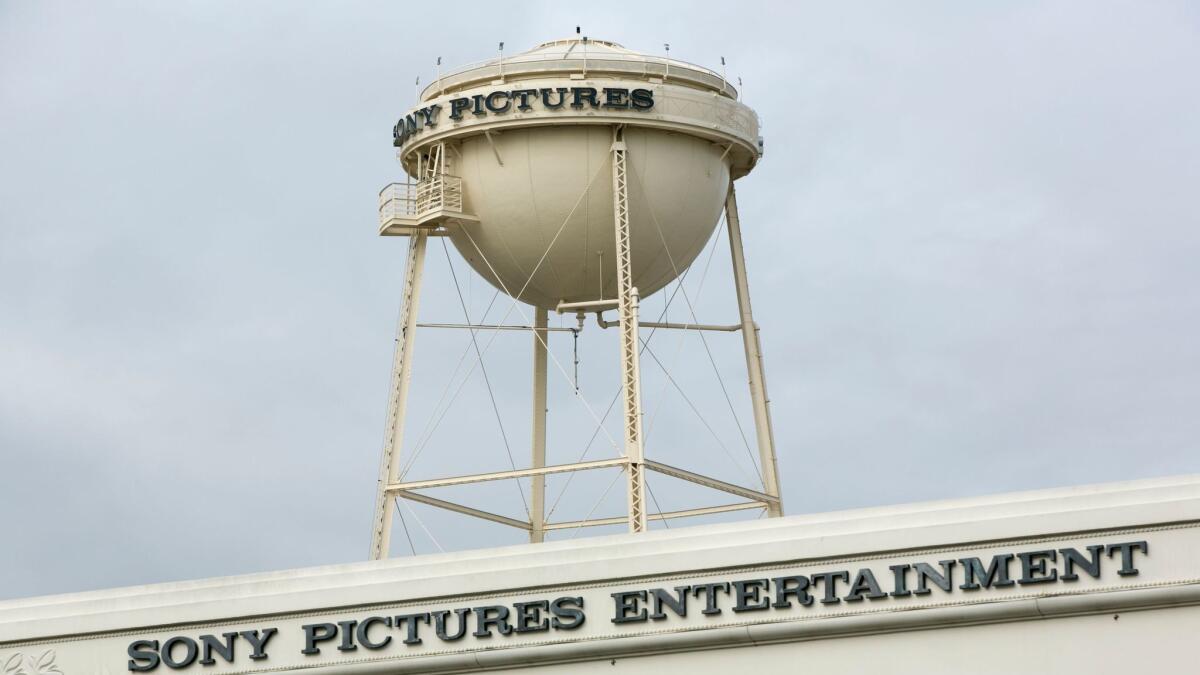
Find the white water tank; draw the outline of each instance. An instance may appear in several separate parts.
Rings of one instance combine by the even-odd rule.
[[[524,54],[467,67],[447,74],[424,90],[420,104],[398,122],[394,135],[405,170],[419,182],[440,173],[461,179],[461,219],[451,212],[437,221],[477,272],[500,289],[532,305],[553,309],[560,303],[614,298],[616,291],[612,150],[616,129],[621,129],[627,152],[633,283],[645,298],[666,285],[690,266],[718,224],[731,179],[748,173],[760,157],[757,118],[719,74],[697,66],[633,52],[613,43],[580,38],[546,43]]]

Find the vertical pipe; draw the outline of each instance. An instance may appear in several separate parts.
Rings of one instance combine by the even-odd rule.
[[[399,480],[400,456],[399,451],[403,433],[407,398],[411,373],[419,298],[427,239],[427,231],[419,228],[410,238],[405,280],[391,379],[392,388],[389,402],[388,417],[377,488],[370,559],[377,560],[389,557],[393,499],[386,492],[386,486]]]
[[[726,202],[726,215],[734,276],[747,368],[764,488],[767,494],[780,498],[776,455],[765,380],[765,374],[758,329],[753,319],[739,218],[733,181],[731,180]],[[782,516],[782,502],[778,501],[768,507],[768,514],[773,517]]]
[[[612,145],[614,216],[617,263],[621,361],[624,402],[625,452],[628,461],[628,510],[630,532],[644,532],[647,528],[647,517],[645,499],[644,456],[641,411],[638,324],[638,291],[632,284],[631,249],[626,162],[627,151],[621,128],[614,128],[614,140]]]
[[[548,326],[548,310],[536,307],[534,315],[533,347],[532,452],[532,467],[537,468],[546,466],[547,368],[547,345],[549,332],[544,329]],[[545,495],[546,480],[544,474],[532,477],[532,495],[530,543],[544,542]]]

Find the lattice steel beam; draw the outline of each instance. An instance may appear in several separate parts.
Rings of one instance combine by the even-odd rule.
[[[638,324],[638,293],[632,282],[631,240],[628,204],[627,151],[622,128],[618,126],[614,130],[612,151],[614,215],[620,332],[620,345],[624,406],[625,454],[629,461],[628,484],[628,519],[630,532],[641,532],[647,529],[646,491],[643,465],[644,455],[642,432]]]
[[[391,379],[392,387],[388,410],[388,420],[380,465],[372,533],[371,560],[388,558],[393,511],[387,487],[399,478],[399,459],[411,373],[417,314],[427,241],[427,232],[419,230],[410,237],[405,279]]]

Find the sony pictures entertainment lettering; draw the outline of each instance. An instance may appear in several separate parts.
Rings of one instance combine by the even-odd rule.
[[[453,121],[461,121],[466,114],[482,117],[491,114],[532,111],[536,105],[545,110],[572,109],[619,109],[641,111],[649,110],[654,107],[653,91],[646,89],[575,87],[557,87],[553,88],[500,90],[450,100],[448,118]],[[400,119],[393,128],[394,145],[398,147],[421,129],[436,127],[445,108],[440,104],[432,104],[409,113]]]
[[[1144,540],[1066,548],[1054,548],[995,554],[989,558],[965,557],[889,564],[884,575],[878,568],[838,569],[806,574],[783,574],[663,587],[646,587],[612,592],[607,620],[615,626],[687,618],[692,611],[708,617],[749,612],[801,612],[827,605],[885,602],[935,593],[965,593],[1030,585],[1077,582],[1083,574],[1098,580],[1106,567],[1121,577],[1138,576],[1138,555],[1149,555],[1148,542]],[[583,596],[561,596],[550,599],[531,599],[505,604],[476,604],[401,614],[377,613],[341,621],[315,621],[301,626],[303,646],[299,653],[309,657],[331,652],[343,654],[419,645],[426,642],[497,641],[524,634],[571,631],[584,626],[587,615]],[[235,662],[240,656],[254,661],[268,660],[272,638],[279,634],[276,627],[196,635],[177,635],[164,640],[140,639],[128,644],[128,671],[145,673],[163,666],[173,670]]]

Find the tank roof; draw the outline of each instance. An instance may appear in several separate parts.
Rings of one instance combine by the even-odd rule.
[[[598,46],[616,51],[631,52],[622,45],[609,41],[593,39],[585,37],[572,37],[563,39],[545,42],[533,48],[526,53],[559,47],[564,47],[569,50],[574,48],[574,46],[585,43],[591,46]]]
[[[444,92],[451,92],[496,79],[527,79],[570,72],[584,72],[598,76],[615,76],[665,80],[669,79],[672,83],[715,92],[736,100],[737,92],[720,73],[691,63],[631,50],[615,42],[582,36],[543,42],[527,51],[461,66],[442,75],[423,89],[420,99],[427,100]]]

